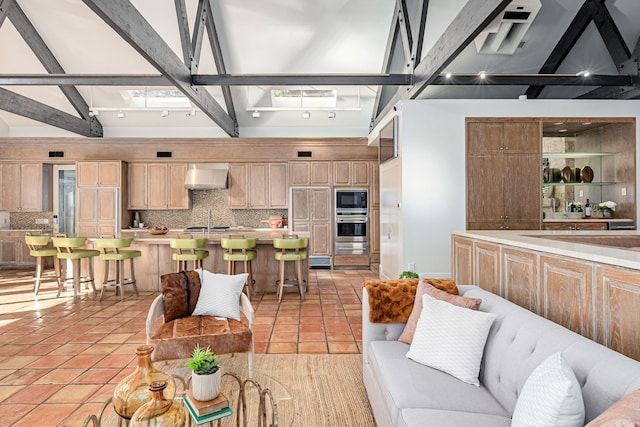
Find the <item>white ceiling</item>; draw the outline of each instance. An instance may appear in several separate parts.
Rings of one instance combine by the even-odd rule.
[[[395,0],[212,0],[212,9],[227,72],[231,74],[271,74],[306,73],[321,74],[378,73],[382,71],[388,35],[394,16]],[[11,0],[18,3],[65,71],[70,74],[158,74],[156,70],[80,0]],[[300,111],[262,112],[260,118],[253,118],[251,107],[263,105],[272,87],[235,87],[231,89],[241,137],[264,136],[367,136],[369,129],[377,87],[352,87],[338,86],[338,97],[343,106],[361,106],[361,111],[337,111],[336,118],[328,119],[326,111],[311,111],[311,118],[303,119]],[[585,0],[542,0],[542,8],[525,37],[526,44],[513,55],[479,55],[472,42],[447,68],[451,72],[476,73],[481,70],[504,73],[537,73]],[[98,117],[104,128],[104,136],[197,136],[228,137],[205,113],[187,117],[183,111],[170,113],[167,117],[161,117],[158,111],[126,111],[126,118],[117,118],[117,111],[101,111]],[[585,69],[602,74],[617,74],[616,69],[594,24],[590,24],[588,29],[560,67],[559,73],[573,73]],[[8,17],[0,28],[0,74],[47,73]],[[180,59],[182,54],[174,0],[130,0]],[[481,87],[451,86],[429,86],[419,98],[516,98],[527,90],[527,86]],[[425,55],[467,1],[461,0],[430,0],[423,49]],[[636,0],[608,0],[606,4],[631,51],[640,35],[640,2]],[[36,121],[0,110],[0,136],[39,136],[76,135]],[[144,87],[77,86],[89,106],[114,109],[129,107],[122,91]],[[71,114],[78,115],[59,88],[54,86],[3,86],[8,89]],[[205,36],[198,74],[217,74],[209,43]],[[541,97],[573,97],[592,88],[546,88]],[[190,28],[192,31],[198,0],[186,0]],[[224,109],[225,103],[220,88],[208,86],[208,90]],[[394,73],[409,72],[402,66],[395,65]]]

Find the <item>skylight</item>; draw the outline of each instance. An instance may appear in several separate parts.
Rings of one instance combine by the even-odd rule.
[[[331,108],[336,107],[337,101],[337,90],[331,89],[275,89],[271,91],[271,101],[273,107],[288,108],[294,108],[298,107],[307,108]]]
[[[188,98],[180,91],[176,89],[134,89],[132,90],[126,90],[121,92],[123,97],[130,107],[137,108],[191,108],[192,106]]]

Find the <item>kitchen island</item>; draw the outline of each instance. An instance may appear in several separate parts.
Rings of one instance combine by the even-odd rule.
[[[273,239],[288,233],[288,229],[259,229],[239,227],[234,227],[221,232],[195,232],[189,233],[195,238],[207,238],[207,243],[204,249],[209,250],[209,256],[203,260],[205,270],[217,273],[227,273],[227,262],[223,260],[223,250],[220,245],[221,238],[231,235],[242,235],[248,238],[257,237],[256,258],[252,261],[253,275],[255,282],[254,291],[262,293],[276,292],[276,279],[278,278],[279,264],[275,259],[276,250],[273,246]],[[170,239],[186,233],[181,230],[170,230],[166,235],[152,235],[145,229],[126,229],[121,231],[121,237],[134,237],[131,248],[140,250],[143,254],[135,260],[136,276],[138,290],[142,292],[160,292],[160,276],[169,273],[176,271],[176,264],[172,259],[172,249],[170,245]],[[97,259],[94,264],[95,268],[96,286],[100,287],[104,270],[104,263]],[[295,277],[293,263],[287,263],[287,277]],[[306,281],[308,275],[308,259],[302,263],[303,275]],[[297,232],[296,236],[309,238],[309,232]],[[236,270],[237,274],[243,272],[243,265],[237,265]]]
[[[452,275],[458,284],[475,284],[574,331],[635,359],[640,360],[640,251],[640,231],[528,231],[469,231],[452,233]]]

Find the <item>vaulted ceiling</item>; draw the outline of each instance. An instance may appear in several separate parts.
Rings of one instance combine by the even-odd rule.
[[[233,136],[365,136],[400,100],[443,98],[560,98],[639,99],[640,2],[633,0],[172,0],[0,0],[0,136]]]

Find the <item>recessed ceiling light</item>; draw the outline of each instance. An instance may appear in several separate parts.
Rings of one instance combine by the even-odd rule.
[[[121,110],[117,113],[117,117],[120,118],[124,118],[126,117],[125,113]]]
[[[486,78],[486,71],[480,71],[478,74],[478,76],[482,79]]]
[[[451,72],[448,72],[445,74],[445,78],[450,79],[452,77],[452,73]]]
[[[583,70],[577,73],[576,72],[576,76],[579,76],[586,77],[590,76],[590,71],[588,70]]]
[[[260,113],[260,112],[256,110],[252,113],[252,117],[255,118],[259,118],[261,114]]]

